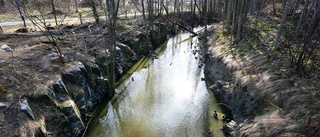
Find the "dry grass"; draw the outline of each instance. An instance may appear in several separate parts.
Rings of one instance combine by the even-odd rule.
[[[19,112],[19,98],[23,96],[34,97],[38,97],[44,94],[47,89],[60,78],[60,74],[71,70],[69,69],[74,68],[75,59],[81,58],[85,59],[87,57],[80,54],[71,54],[72,50],[67,50],[71,44],[68,42],[60,45],[63,52],[69,58],[66,58],[66,65],[63,66],[56,62],[52,61],[54,52],[49,44],[42,43],[48,40],[41,34],[33,33],[31,34],[23,34],[19,35],[9,34],[2,35],[0,45],[7,44],[13,49],[13,59],[10,53],[6,53],[2,50],[0,50],[0,82],[8,92],[5,94],[0,92],[0,102],[11,105],[6,109],[1,111],[0,119],[1,135],[6,136],[28,136],[36,134],[38,131],[40,126],[38,121],[30,121],[25,117],[23,113]],[[54,111],[54,107],[47,106],[40,103],[33,106],[33,110],[38,116],[45,115],[49,115],[47,110]],[[58,111],[54,113],[57,114]]]
[[[256,113],[251,114],[252,118],[248,119],[239,125],[239,126],[235,132],[236,136],[268,136],[291,135],[298,135],[302,132],[305,121],[310,114],[314,118],[312,128],[315,128],[320,125],[319,113],[320,105],[319,97],[320,85],[319,79],[313,78],[309,78],[297,77],[293,70],[291,71],[289,63],[286,59],[286,55],[283,53],[270,50],[271,43],[263,46],[258,50],[252,50],[246,51],[244,55],[241,52],[242,46],[247,46],[251,44],[250,41],[240,41],[240,43],[236,45],[230,46],[230,37],[221,37],[221,36],[211,41],[211,42],[216,41],[209,49],[217,58],[221,58],[222,62],[218,64],[223,64],[225,70],[234,80],[239,82],[243,87],[246,86],[249,93],[254,99],[264,103]],[[223,32],[221,25],[217,25],[217,36]],[[273,34],[263,36],[264,39],[273,39]],[[260,43],[256,41],[254,43]]]
[[[106,55],[104,41],[102,35],[107,29],[101,29],[101,25],[87,24],[77,26],[72,30],[76,33],[66,32],[62,37],[63,39],[58,42],[64,56],[66,64],[63,65],[54,60],[55,56],[55,51],[49,43],[47,38],[41,32],[34,32],[26,34],[4,34],[0,35],[0,46],[6,44],[13,49],[13,58],[10,53],[7,53],[0,49],[0,83],[7,91],[7,93],[0,93],[0,102],[10,105],[6,110],[0,110],[0,136],[29,136],[38,133],[44,123],[51,122],[59,124],[63,123],[68,118],[52,103],[42,102],[43,98],[45,101],[44,91],[50,90],[51,85],[57,81],[62,76],[60,75],[72,70],[78,65],[79,61],[85,63],[88,65],[95,65],[95,57],[89,55],[94,52],[96,56]],[[22,101],[18,98],[27,96],[29,104],[38,120],[34,121],[29,121],[24,114],[19,111],[20,106],[19,102]],[[119,26],[117,29],[122,32],[127,29],[132,29],[128,26],[124,27]],[[46,128],[50,131],[57,131],[57,129],[49,129],[50,125]],[[89,31],[88,26],[91,25],[92,32]]]

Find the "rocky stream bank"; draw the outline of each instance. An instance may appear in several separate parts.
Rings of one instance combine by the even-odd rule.
[[[17,94],[14,92],[19,92],[19,89],[11,88],[4,83],[2,87],[6,88],[6,93],[1,93],[0,109],[1,115],[0,134],[6,136],[46,136],[50,137],[61,136],[68,137],[81,136],[88,126],[90,122],[94,117],[94,111],[97,104],[103,100],[110,100],[116,93],[111,93],[108,84],[109,53],[104,46],[100,46],[104,41],[98,38],[104,33],[100,26],[86,24],[79,26],[74,26],[63,31],[63,35],[57,37],[63,45],[61,47],[66,62],[63,66],[56,61],[57,55],[52,50],[48,42],[44,42],[44,36],[32,34],[18,34],[14,37],[26,38],[20,41],[28,41],[23,45],[14,45],[8,40],[11,35],[1,38],[3,42],[7,41],[8,45],[12,47],[15,54],[14,66],[15,72],[1,70],[2,80],[2,84],[11,79],[10,75],[25,78],[25,83],[20,79],[12,80],[13,86],[29,86],[20,90],[26,93]],[[138,24],[133,27],[123,26],[117,31],[120,33],[117,39],[115,72],[117,81],[126,73],[133,64],[145,56],[149,56],[156,57],[154,50],[159,47],[172,35],[176,33],[179,29],[167,24],[159,23],[153,23],[149,30],[149,34],[146,33],[147,24]],[[6,56],[0,65],[10,65],[8,56]],[[37,39],[42,39],[42,42],[36,42],[30,39],[37,36]],[[29,64],[29,67],[22,67]],[[151,40],[150,44],[147,40]]]

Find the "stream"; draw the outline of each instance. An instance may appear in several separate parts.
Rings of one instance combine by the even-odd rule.
[[[218,104],[211,91],[207,90],[206,82],[201,78],[204,78],[203,70],[203,66],[199,66],[200,62],[200,58],[198,54],[193,51],[197,49],[198,37],[193,37],[188,33],[181,33],[167,40],[167,43],[157,50],[158,55],[157,59],[149,58],[144,58],[138,62],[124,79],[118,88],[123,92],[115,101],[107,102],[101,105],[97,121],[89,128],[86,136],[93,137],[165,137],[200,137],[210,133],[216,137],[224,136],[221,130],[223,126],[222,114],[224,111]],[[218,116],[216,119],[213,115],[214,111],[218,111]]]

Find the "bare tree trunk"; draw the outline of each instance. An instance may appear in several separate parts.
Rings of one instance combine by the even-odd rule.
[[[191,0],[190,5],[190,13],[193,14],[193,2],[195,1]]]
[[[304,26],[302,25],[305,20],[305,17],[308,9],[309,1],[310,0],[306,0],[304,4],[304,8],[301,14],[298,22],[296,32],[297,30],[296,34],[299,35],[301,31],[301,26]]]
[[[51,0],[52,13],[53,13],[55,21],[56,27],[58,24],[56,14],[56,12],[54,0]]]
[[[285,9],[286,1],[288,0],[282,0],[282,11],[286,10]]]
[[[238,7],[237,9],[239,2],[238,0],[231,0],[233,1],[232,4],[232,8],[231,6],[232,10],[232,14],[231,12],[232,16],[231,21],[231,25],[232,37],[234,34],[235,29],[237,25],[236,19],[237,21],[237,16],[238,10],[237,12]]]
[[[0,7],[4,7],[4,3],[5,5],[4,1],[5,0],[0,0]]]
[[[21,9],[18,1],[16,0],[15,1],[15,2],[18,12],[19,10],[20,17],[23,22],[25,29],[26,27],[26,25],[25,18],[22,12],[21,13]],[[23,4],[23,6],[24,6],[24,5]]]
[[[115,92],[116,85],[115,84],[115,60],[116,42],[116,23],[118,11],[120,0],[117,0],[117,2],[114,0],[106,0],[108,9],[108,15],[110,19],[107,22],[107,26],[109,26],[110,40],[111,46],[110,51],[111,55],[110,60],[110,66],[109,81],[110,95],[109,93],[110,98]],[[108,45],[110,45],[106,39],[105,43],[106,47]]]
[[[287,0],[286,4],[284,5],[286,5],[283,13],[281,23],[278,30],[276,38],[275,45],[276,50],[279,50],[281,48],[279,44],[279,41],[282,33],[283,25],[285,24],[287,15],[288,13],[289,8],[290,4],[290,0]]]
[[[307,20],[310,15],[310,12],[312,12],[312,8],[313,8],[316,2],[316,0],[312,0],[312,2],[308,9],[306,15]]]
[[[273,12],[274,15],[276,15],[275,0],[272,0]]]
[[[174,0],[174,4],[173,7],[174,5],[173,10],[174,15],[176,13],[177,1],[179,0]]]
[[[298,71],[302,69],[304,69],[305,65],[304,62],[307,62],[306,59],[307,54],[308,50],[313,50],[311,49],[309,49],[311,42],[319,24],[319,16],[320,8],[318,2],[315,2],[316,7],[315,8],[314,13],[312,17],[310,25],[306,35],[305,35],[303,47],[302,51],[300,53],[296,66],[296,71]],[[308,51],[310,52],[312,51]]]
[[[96,24],[100,24],[100,20],[96,5],[95,0],[89,0],[89,3],[91,7],[95,20]]]
[[[254,14],[256,13],[257,9],[257,0],[253,0],[251,9],[251,13]]]
[[[231,35],[231,41],[234,41],[232,39],[233,39],[235,32],[235,31],[237,24],[236,19],[237,21],[237,13],[239,12],[237,12],[239,8],[238,9],[239,5],[238,7],[239,3],[239,1],[238,0],[234,0],[233,5],[233,13],[232,22]]]
[[[142,10],[143,15],[143,19],[146,19],[145,13],[144,0],[141,0]]]
[[[194,4],[192,16],[192,24],[191,22],[192,25],[192,29],[194,26],[194,22],[196,10],[197,0],[194,0]]]
[[[242,0],[241,6],[240,9],[239,17],[237,31],[237,38],[241,38],[241,35],[243,23],[243,16],[245,8],[244,6],[246,1],[247,0]]]
[[[205,32],[204,38],[204,42],[206,45],[208,40],[207,39],[208,34],[207,30],[208,18],[208,14],[207,10],[208,12],[207,7],[207,0],[204,0],[203,10],[204,16],[204,18]]]
[[[180,3],[181,5],[180,4],[181,8],[180,12],[183,12],[184,10],[183,5],[184,7],[184,1],[182,0],[181,1]]]
[[[231,21],[230,23],[231,19],[232,10],[233,0],[228,0],[227,13],[227,20],[226,18],[227,24],[226,22],[227,26],[229,32],[230,30]]]
[[[103,0],[99,0],[100,10],[103,10],[104,8],[103,4]]]
[[[76,10],[75,8],[76,11],[74,12],[78,13],[79,12],[78,9],[78,0],[74,0],[75,2],[75,6]]]

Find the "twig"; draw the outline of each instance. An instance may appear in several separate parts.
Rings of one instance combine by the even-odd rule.
[[[181,24],[176,21],[172,18],[170,16],[167,10],[167,9],[163,3],[163,6],[165,10],[169,20],[171,22],[174,24],[176,24],[182,28],[183,29],[191,33],[196,36],[198,35],[198,34],[188,29]]]
[[[88,129],[88,127],[93,119],[94,118],[96,117],[92,116],[86,124],[87,124],[83,133],[81,137],[84,137],[86,132]]]

